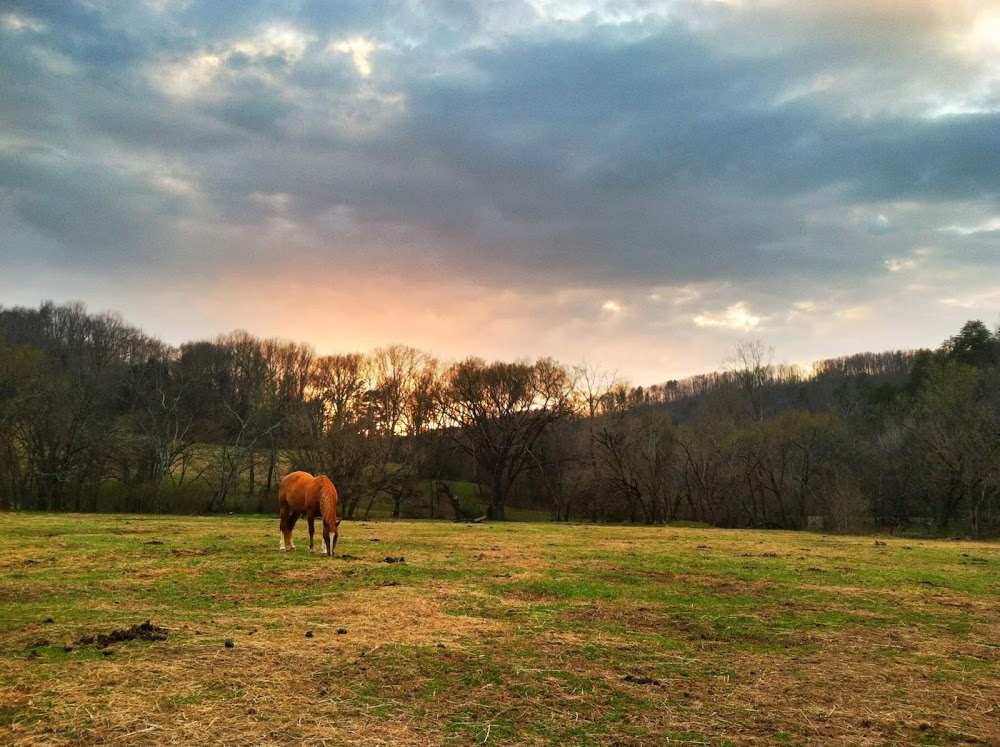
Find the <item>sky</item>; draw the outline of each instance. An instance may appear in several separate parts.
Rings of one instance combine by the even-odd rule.
[[[91,312],[111,311],[172,345],[238,329],[312,344],[323,355],[404,343],[453,361],[472,355],[506,361],[545,356],[614,370],[637,385],[719,369],[739,340],[761,340],[775,349],[775,362],[804,362],[857,352],[937,346],[971,318],[995,325],[1000,316],[1000,0],[362,0],[250,0],[228,3],[187,0],[3,0],[0,4],[0,307],[81,300]]]

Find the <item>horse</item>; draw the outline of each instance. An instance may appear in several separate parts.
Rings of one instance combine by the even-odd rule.
[[[319,515],[323,522],[323,554],[332,556],[339,536],[337,513],[338,494],[331,480],[324,475],[314,476],[304,471],[297,471],[284,476],[279,486],[279,506],[281,538],[278,550],[296,549],[292,540],[292,530],[300,515],[305,514],[309,526],[310,552],[314,552],[314,519]]]

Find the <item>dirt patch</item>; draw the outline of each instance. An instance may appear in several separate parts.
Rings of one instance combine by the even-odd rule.
[[[873,599],[882,600],[885,605],[896,609],[904,607],[927,612],[939,613],[941,607],[957,609],[991,619],[1000,611],[1000,602],[990,597],[976,597],[923,583],[919,583],[910,588],[884,589],[874,590],[851,586],[838,586],[836,590],[841,604],[832,607],[838,609],[848,609],[857,614],[864,614],[863,610],[857,609],[856,601],[869,602]],[[797,587],[813,592],[828,593],[832,587],[803,582]]]
[[[623,680],[627,682],[640,685],[653,685],[660,686],[662,683],[657,679],[649,677],[629,674],[629,675],[624,676]]]
[[[217,549],[213,548],[201,548],[197,549],[172,549],[169,551],[172,556],[179,557],[185,557],[204,556],[221,552]]]
[[[155,581],[160,579],[167,575],[171,572],[170,569],[164,568],[145,568],[134,572],[131,579],[133,582],[138,581]]]
[[[713,575],[685,573],[647,569],[619,568],[611,568],[611,573],[598,575],[599,580],[609,583],[620,583],[623,578],[640,578],[646,580],[651,584],[686,586],[696,586],[713,592],[742,595],[753,595],[758,593],[760,583],[755,581],[745,580],[737,581],[731,578]]]
[[[86,635],[76,641],[74,645],[87,645],[94,644],[96,648],[103,649],[115,643],[135,640],[148,641],[152,642],[166,640],[168,636],[167,630],[153,624],[148,620],[142,623],[134,625],[126,629],[117,629],[106,634]]]
[[[517,601],[526,602],[549,602],[558,600],[561,597],[553,591],[545,590],[519,589],[513,589],[504,593],[504,600],[507,602]]]
[[[154,533],[155,529],[137,528],[133,529],[113,528],[108,529],[108,534],[118,536],[137,535]]]
[[[327,582],[331,580],[330,567],[317,565],[304,568],[289,569],[274,573],[272,580],[267,582],[273,585],[284,585],[290,582],[294,584],[310,584]]]
[[[649,632],[661,632],[667,629],[678,629],[678,621],[666,612],[645,606],[631,607],[615,604],[590,603],[564,615],[569,620],[622,627],[632,631]]]

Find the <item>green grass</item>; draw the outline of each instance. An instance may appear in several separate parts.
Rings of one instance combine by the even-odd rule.
[[[1000,732],[1000,547],[994,544],[872,539],[805,534],[661,527],[384,521],[344,522],[337,558],[309,555],[300,526],[296,553],[279,553],[276,519],[250,516],[203,517],[1,514],[0,531],[6,539],[0,559],[0,743],[424,744],[729,745],[990,744]],[[118,642],[105,651],[79,641],[86,636],[128,627],[148,619],[169,631],[166,642]]]

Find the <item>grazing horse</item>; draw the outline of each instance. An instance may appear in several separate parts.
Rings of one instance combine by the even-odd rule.
[[[338,528],[340,523],[337,517],[338,494],[331,480],[325,476],[314,476],[305,472],[297,471],[289,474],[283,478],[279,486],[279,505],[281,540],[279,550],[295,549],[292,539],[292,530],[300,515],[305,515],[309,526],[310,552],[314,551],[314,519],[319,515],[323,522],[323,554],[332,556],[339,536]]]

